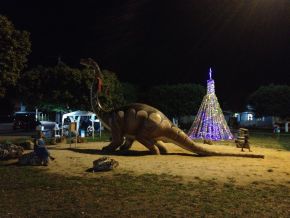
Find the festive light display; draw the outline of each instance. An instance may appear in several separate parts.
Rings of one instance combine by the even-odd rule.
[[[189,137],[193,139],[204,139],[217,141],[218,140],[229,140],[234,138],[228,126],[221,109],[217,98],[215,94],[215,84],[212,78],[212,71],[210,67],[209,75],[209,79],[207,82],[207,93],[204,97],[200,107],[197,115],[188,133]]]

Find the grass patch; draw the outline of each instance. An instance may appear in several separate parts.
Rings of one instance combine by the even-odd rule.
[[[262,147],[269,148],[282,149],[290,151],[290,134],[280,134],[280,136],[276,136],[271,133],[261,132],[262,133],[257,132],[253,132],[250,136],[250,143],[257,146]]]
[[[101,137],[97,134],[96,133],[94,137],[90,136],[88,136],[80,139],[84,142],[103,142],[110,141],[111,133],[107,131],[102,131]],[[70,144],[70,139],[72,140],[76,138],[75,136],[70,136],[72,137],[67,136],[69,137],[66,137],[66,140],[67,144]]]
[[[283,150],[287,150],[290,151],[290,134],[280,134],[279,136],[275,135],[272,134],[274,133],[266,132],[250,131],[250,136],[249,140],[250,144],[258,147],[279,149]],[[226,140],[222,141],[214,141],[213,143],[217,145],[224,145],[235,146],[235,144],[233,140]],[[204,142],[201,140],[194,140],[200,143]]]
[[[129,173],[123,174],[110,173],[98,174],[96,178],[87,179],[79,177],[63,177],[59,175],[47,174],[44,168],[36,167],[0,166],[0,177],[1,181],[0,188],[0,209],[2,217],[125,217],[133,217],[138,216],[155,217],[159,216],[166,217],[235,217],[239,216],[268,217],[289,217],[290,191],[288,186],[256,185],[241,187],[235,185],[231,178],[225,185],[221,186],[214,182],[200,179],[194,182],[186,184],[179,182],[180,179],[166,175],[159,176],[150,174],[135,176]]]
[[[102,131],[101,138],[100,136],[96,134],[94,138],[92,137],[86,137],[88,143],[89,142],[94,142],[105,141],[109,141],[111,136],[111,133],[105,130],[106,131]]]

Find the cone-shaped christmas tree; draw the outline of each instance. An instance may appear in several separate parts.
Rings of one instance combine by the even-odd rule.
[[[200,107],[197,115],[188,133],[189,137],[193,139],[198,139],[219,140],[228,140],[233,139],[232,135],[225,119],[217,98],[215,94],[215,88],[214,81],[212,78],[212,72],[210,68],[209,75],[209,79],[207,82],[207,93],[204,97]]]

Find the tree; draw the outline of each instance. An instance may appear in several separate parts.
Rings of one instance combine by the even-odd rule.
[[[250,95],[249,99],[249,103],[254,107],[256,112],[258,115],[267,116],[275,116],[286,117],[290,116],[290,86],[284,85],[270,85],[268,86],[261,86],[260,88]]]
[[[139,94],[139,87],[134,84],[128,83],[129,82],[126,82],[122,83],[122,91],[124,98],[125,104],[135,103],[138,102]]]
[[[114,72],[107,70],[102,70],[102,72],[104,76],[104,79],[103,86],[104,84],[103,91],[100,96],[101,96],[100,100],[105,107],[106,108],[117,108],[124,105],[125,103],[123,92],[123,88],[121,83],[118,79],[116,74]]]
[[[86,68],[81,70],[72,68],[62,63],[54,67],[47,67],[39,66],[23,73],[19,86],[19,93],[24,103],[32,109],[36,107],[47,110],[73,110],[78,109],[87,110],[91,110],[90,99],[90,90],[94,75],[92,71]],[[104,92],[102,95],[102,99],[110,106],[118,106],[123,104],[123,96],[121,90],[121,85],[116,76],[115,73],[104,70]]]
[[[64,110],[77,108],[80,109],[85,109],[89,107],[89,85],[93,78],[87,70],[81,71],[78,69],[74,69],[64,64],[59,64],[54,67],[47,67],[39,66],[23,73],[21,77],[19,88],[20,92],[20,96],[24,103],[31,108],[37,107],[42,109],[53,110]]]
[[[198,110],[203,97],[205,94],[205,90],[203,86],[195,84],[178,84],[176,85],[164,85],[156,86],[150,89],[147,95],[147,102],[161,111],[166,115],[170,117],[178,117],[188,115],[192,115],[196,114]]]
[[[13,23],[4,16],[0,15],[0,96],[2,99],[5,95],[8,87],[15,86],[18,79],[19,79],[20,73],[24,68],[27,61],[27,56],[30,52],[31,44],[29,40],[29,33],[26,31],[20,31],[15,29]]]

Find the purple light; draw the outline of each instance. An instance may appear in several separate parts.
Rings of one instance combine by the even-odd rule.
[[[207,94],[214,94],[215,92],[215,85],[214,80],[208,80],[207,83]]]
[[[211,81],[212,79],[212,71],[210,67],[209,72],[209,77]]]

